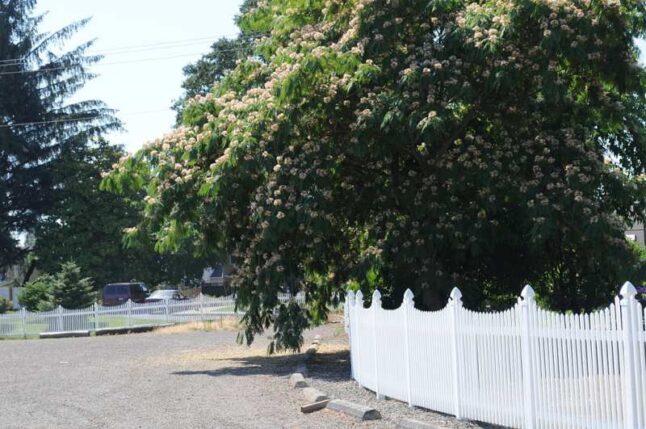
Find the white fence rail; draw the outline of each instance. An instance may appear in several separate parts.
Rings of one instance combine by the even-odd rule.
[[[129,301],[121,305],[115,306],[103,306],[96,304],[85,309],[71,310],[60,307],[48,312],[29,312],[22,309],[15,313],[0,315],[0,337],[23,336],[23,337],[49,333],[73,331],[95,331],[108,328],[133,328],[141,326],[153,326],[176,323],[219,320],[223,317],[241,315],[235,308],[235,299],[231,297],[216,298],[200,294],[197,298],[182,300],[171,300],[140,304]],[[292,298],[288,295],[279,295],[279,301],[286,302]],[[296,300],[303,300],[297,296]]]
[[[606,309],[589,314],[562,314],[546,311],[536,307],[532,287],[525,288],[515,307],[499,313],[477,313],[462,307],[461,292],[454,288],[448,306],[441,311],[427,312],[415,310],[412,291],[406,291],[403,304],[396,310],[382,310],[380,292],[374,291],[371,308],[364,308],[363,295],[350,292],[345,304],[346,328],[350,336],[352,373],[354,379],[381,397],[386,396],[462,418],[519,428],[607,428],[646,429],[646,337],[644,308],[635,298],[637,290],[627,282],[613,303]]]

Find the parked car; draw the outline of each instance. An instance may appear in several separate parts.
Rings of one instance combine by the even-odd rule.
[[[130,300],[137,303],[143,303],[148,297],[150,293],[148,289],[144,283],[115,283],[104,286],[103,291],[103,305],[106,306],[120,305]]]
[[[179,292],[178,290],[166,289],[154,290],[151,295],[147,298],[145,300],[146,303],[154,303],[169,300],[181,300],[185,299]]]

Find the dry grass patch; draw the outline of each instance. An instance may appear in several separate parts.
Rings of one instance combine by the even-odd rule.
[[[171,353],[164,353],[148,360],[149,365],[172,367],[175,374],[205,374],[214,376],[227,374],[232,375],[253,375],[286,376],[292,373],[296,365],[301,361],[303,352],[308,348],[310,343],[306,342],[301,353],[282,352],[268,355],[267,338],[261,337],[258,341],[250,346],[236,344],[232,341],[228,344],[220,344],[207,348],[202,347]],[[313,359],[311,364],[321,366],[331,365],[335,367],[342,361],[347,360],[348,346],[346,342],[335,341],[328,344],[324,339]],[[205,329],[201,323],[196,323],[161,329],[161,333],[178,333]],[[236,320],[229,320],[228,328],[235,331],[240,328]],[[219,321],[212,324],[215,330],[221,329]]]
[[[156,334],[175,334],[199,331],[207,332],[218,331],[236,331],[240,329],[240,325],[238,320],[233,318],[227,318],[216,321],[203,321],[186,323],[157,329],[153,332]]]
[[[281,353],[272,355],[268,355],[265,347],[237,345],[230,345],[232,346],[221,347],[211,350],[198,350],[188,351],[177,355],[177,359],[183,363],[194,362],[200,362],[221,363],[223,362],[230,363],[243,360],[250,358],[272,358],[283,359],[295,356],[293,353]]]
[[[346,344],[334,343],[328,344],[330,343],[323,343],[318,347],[317,354],[319,355],[330,354],[334,354],[336,353],[349,351],[349,346]]]

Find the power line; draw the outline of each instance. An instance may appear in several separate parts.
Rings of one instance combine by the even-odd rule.
[[[88,120],[97,119],[105,115],[95,114],[97,115],[78,116],[80,117],[63,119],[42,121],[27,122],[11,124],[0,124],[0,128],[10,128],[25,127],[29,126],[51,124],[58,123],[75,122]],[[155,113],[167,112],[171,109],[160,109],[158,110],[154,110],[135,112],[128,112],[120,114],[119,116],[131,116],[148,114]]]
[[[113,62],[92,64],[87,66],[95,65],[96,66],[117,65],[137,63],[157,61],[179,58],[193,57],[197,55],[203,55],[203,52],[196,52],[198,53],[176,55],[172,56],[167,56],[134,60],[121,61]],[[76,63],[65,66],[61,66],[32,70],[23,70],[4,72],[0,72],[0,76],[21,74],[44,73],[61,70],[74,68],[83,66],[83,63]],[[220,52],[232,52],[241,51],[239,47],[234,49],[224,49],[218,51]]]
[[[95,52],[90,51],[87,55],[119,54],[130,53],[127,51],[132,51],[169,49],[199,44],[204,42],[217,40],[216,37],[202,37],[204,38],[183,39],[172,41],[136,45],[132,45],[119,47],[109,48]],[[26,63],[28,59],[20,58],[0,60],[0,66],[7,65],[16,65]],[[246,33],[243,35],[255,37],[268,35],[270,33]],[[233,36],[238,36],[238,34],[233,35],[222,35],[218,38],[227,38]]]
[[[148,47],[150,48],[143,47],[137,48],[133,48],[129,50],[124,50],[105,53],[106,52],[95,52],[97,53],[89,52],[85,54],[88,56],[103,56],[108,55],[112,56],[119,55],[125,55],[133,53],[153,51],[160,51],[172,50],[180,48],[198,45],[200,45],[204,43],[190,42],[192,43],[185,43],[172,45],[168,45],[156,47]],[[17,62],[10,62],[8,61],[4,63],[0,59],[0,67],[15,67],[23,65],[28,63],[28,60],[21,60]]]

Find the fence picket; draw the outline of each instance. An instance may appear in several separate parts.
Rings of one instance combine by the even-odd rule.
[[[624,376],[623,378],[625,390],[624,416],[625,422],[625,429],[638,429],[637,403],[636,378],[634,355],[633,320],[632,309],[633,311],[632,301],[636,297],[637,292],[634,286],[626,281],[620,292],[622,297],[621,302],[621,314],[622,312],[621,324],[623,335],[623,359]]]
[[[535,428],[595,428],[646,429],[646,331],[644,325],[646,311],[636,300],[629,286],[605,309],[588,314],[559,314],[537,308],[532,288],[527,285],[514,308],[498,313],[478,313],[463,308],[460,290],[453,289],[446,309],[435,312],[424,312],[414,309],[413,294],[407,290],[399,311],[382,310],[380,295],[373,296],[371,309],[363,309],[363,294],[349,298],[346,314],[351,347],[352,374],[355,380],[381,395],[383,388],[409,404],[452,413],[459,418],[467,418],[510,427]],[[394,374],[401,374],[401,388],[393,386]],[[441,353],[450,347],[451,353]]]
[[[414,307],[414,297],[413,293],[409,288],[405,292],[403,301],[404,319],[405,362],[404,363],[405,367],[407,400],[409,407],[413,407],[412,398],[410,360],[410,343],[409,314]]]
[[[27,338],[26,316],[26,310],[24,307],[20,309],[21,320],[22,334],[24,338]]]
[[[356,359],[359,377],[358,379],[362,384],[366,384],[366,380],[364,375],[365,371],[362,361],[365,361],[364,355],[364,347],[362,347],[361,341],[362,329],[361,331],[362,324],[361,315],[364,305],[364,301],[363,294],[361,290],[359,290],[356,295],[355,309],[354,314],[356,319],[355,328],[357,329],[352,331],[356,333],[356,347],[357,359]]]
[[[525,423],[524,427],[528,429],[534,429],[536,422],[535,409],[536,411],[535,390],[534,384],[535,382],[533,367],[533,361],[532,334],[532,317],[535,311],[534,300],[534,291],[528,284],[521,293],[522,301],[520,305],[523,325],[522,332],[522,355],[523,377],[524,387],[523,392],[525,419]]]
[[[452,366],[453,387],[454,413],[457,419],[461,419],[462,418],[460,386],[461,382],[460,377],[460,354],[458,324],[460,310],[462,307],[462,295],[458,288],[454,288],[451,293],[450,298],[451,322],[452,360],[453,368]]]
[[[379,363],[378,346],[377,313],[381,307],[381,295],[379,291],[375,290],[372,296],[371,309],[373,324],[373,345],[374,367],[375,391],[377,399],[385,399],[380,389]]]

